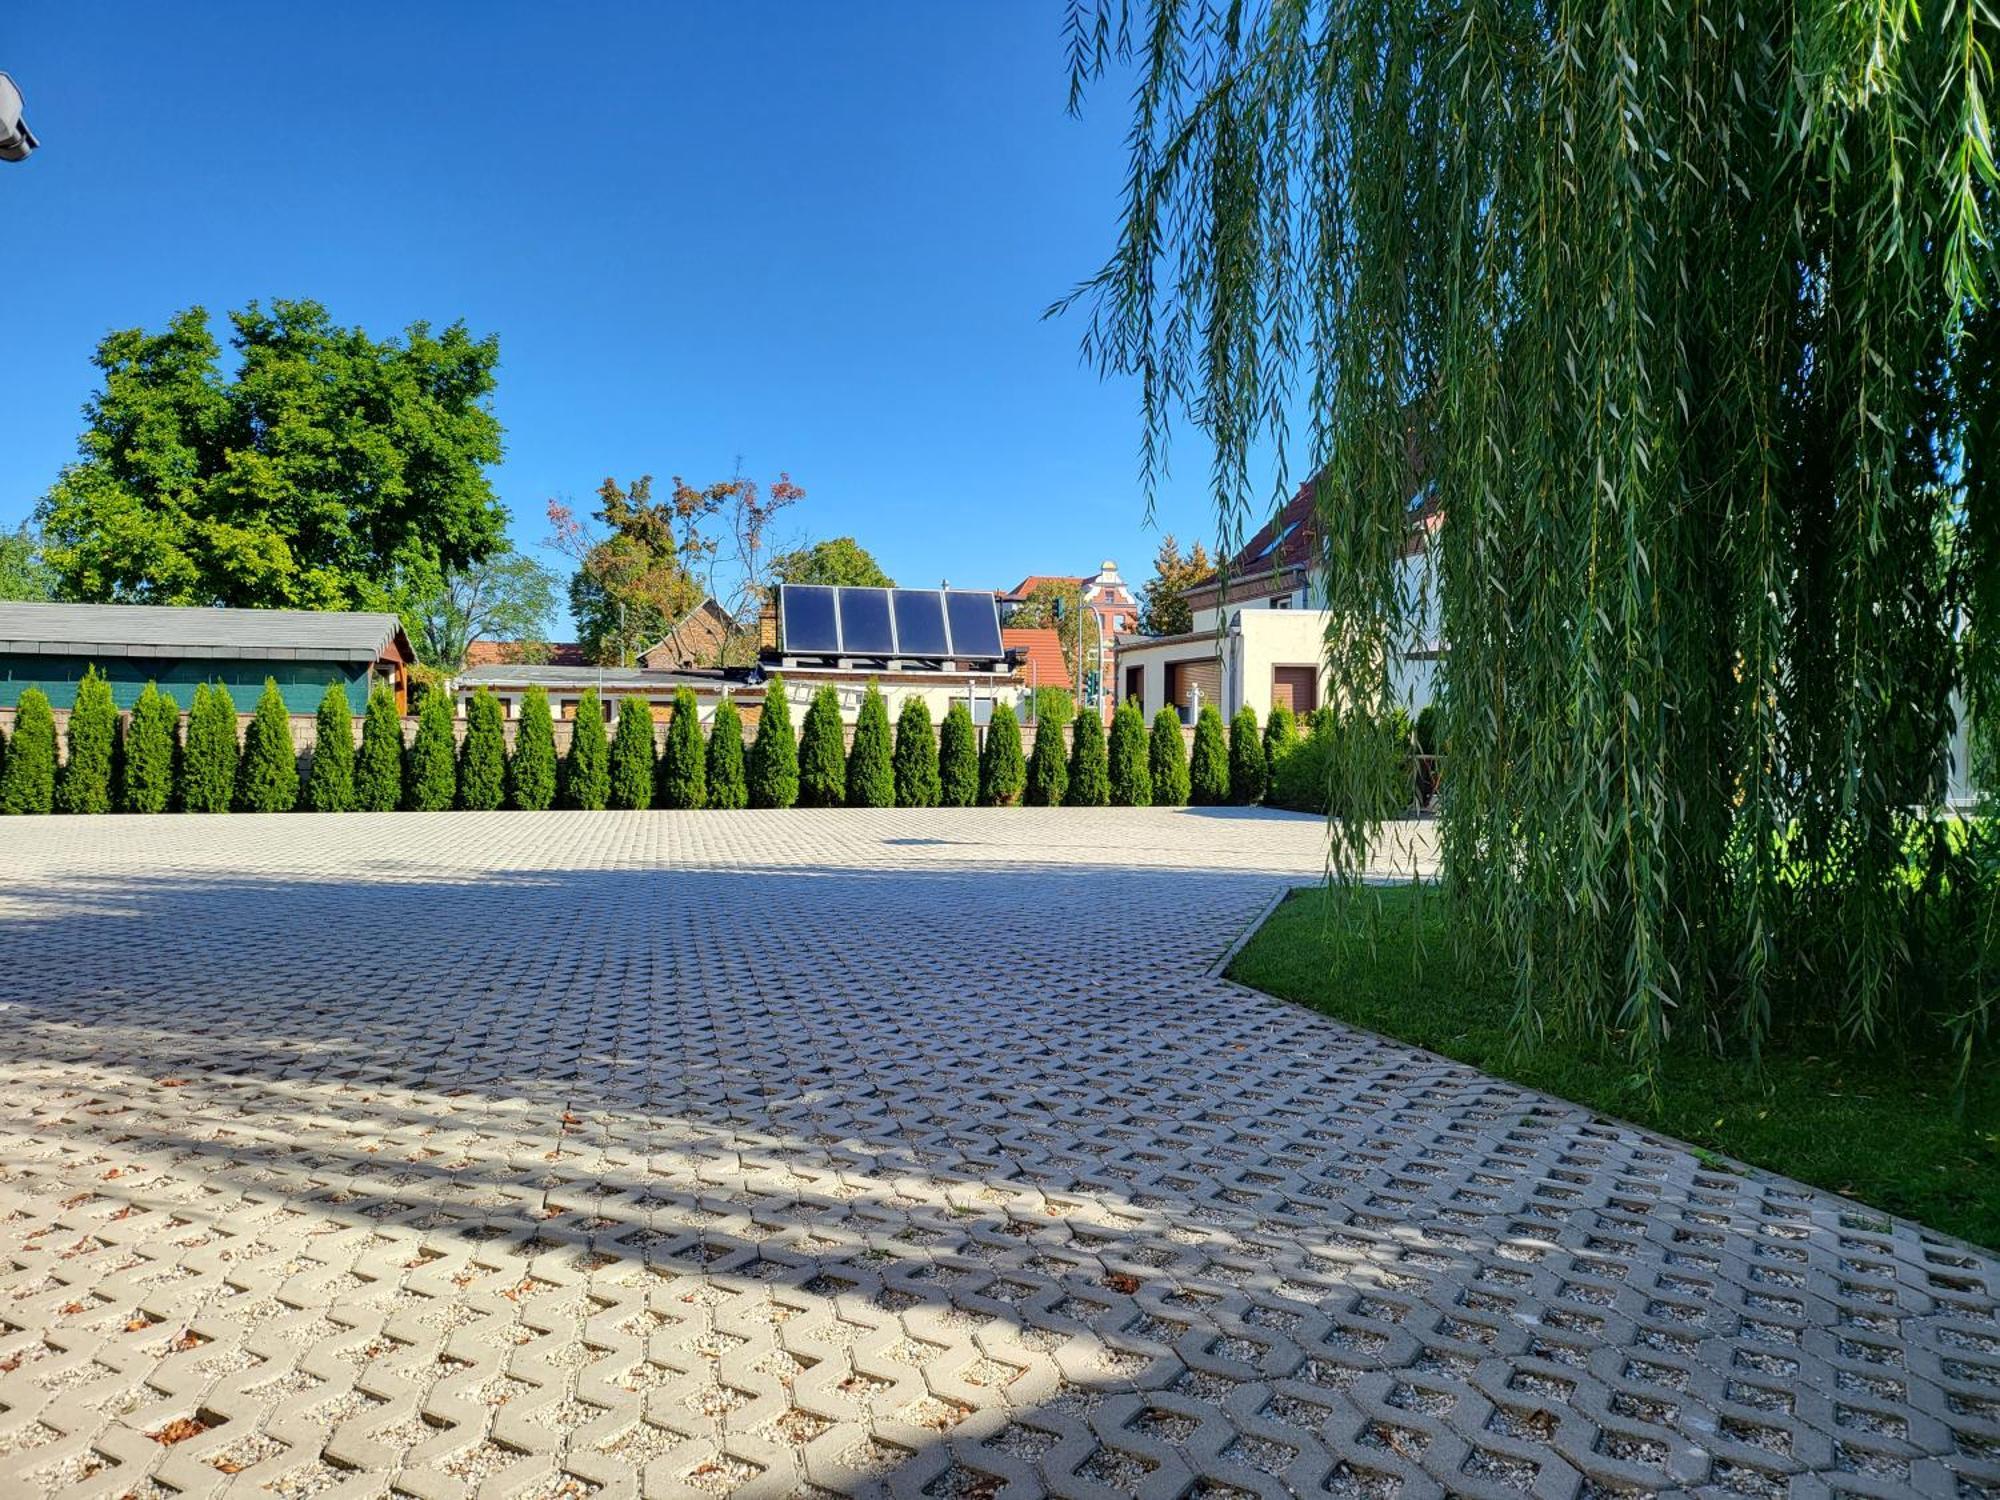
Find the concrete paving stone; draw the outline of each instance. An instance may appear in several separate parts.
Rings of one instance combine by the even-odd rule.
[[[1259,812],[1154,809],[9,820],[0,890],[0,1496],[551,1500],[735,1496],[1444,1497],[1908,1496],[2000,1500],[2000,1264],[1990,1255],[1768,1174],[1718,1171],[1679,1145],[1229,985],[1217,965],[1275,898],[1322,869],[1317,821]]]

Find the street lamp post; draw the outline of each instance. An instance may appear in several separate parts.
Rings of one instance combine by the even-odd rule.
[[[0,160],[16,162],[23,161],[30,155],[39,143],[24,119],[21,91],[9,74],[0,71]]]

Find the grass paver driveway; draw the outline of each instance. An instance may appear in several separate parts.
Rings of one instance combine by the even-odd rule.
[[[1715,1169],[1674,1144],[1227,983],[1218,962],[1274,899],[1322,866],[1317,821],[1229,809],[8,819],[0,843],[0,1495],[197,1496],[1036,1495],[1627,1496],[1666,1493],[2000,1497],[2000,1265],[1953,1243],[1777,1178]]]

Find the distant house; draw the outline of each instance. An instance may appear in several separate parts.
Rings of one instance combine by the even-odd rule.
[[[1074,684],[1065,656],[1060,633],[1053,627],[1009,627],[1002,628],[1002,643],[1006,650],[1021,663],[1019,673],[1030,688],[1055,688],[1073,692]]]
[[[13,708],[26,688],[39,687],[59,710],[73,706],[77,684],[92,665],[108,680],[119,707],[132,707],[148,681],[155,681],[187,710],[199,683],[222,684],[241,711],[250,711],[268,679],[275,680],[291,714],[314,713],[329,682],[341,681],[357,714],[377,683],[389,684],[402,711],[407,709],[408,671],[416,656],[395,614],[164,606],[0,602],[0,707]]]
[[[1095,617],[1095,628],[1087,632],[1082,654],[1083,684],[1065,683],[1087,697],[1093,685],[1097,688],[1100,707],[1106,719],[1115,704],[1112,679],[1117,638],[1137,629],[1138,603],[1113,560],[1106,559],[1095,576],[1030,575],[1010,590],[998,592],[1003,623],[1043,584],[1079,589],[1086,606]]]
[[[542,642],[475,640],[468,645],[464,665],[469,668],[526,663],[530,661],[548,665],[581,666],[588,665],[582,644],[577,642]]]
[[[660,640],[638,654],[640,666],[658,670],[721,666],[723,651],[735,622],[726,610],[712,597],[706,597],[671,627]]]

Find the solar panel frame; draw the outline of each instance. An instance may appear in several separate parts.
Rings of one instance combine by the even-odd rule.
[[[996,599],[990,594],[966,590],[945,591],[944,599],[953,657],[996,660],[1004,656]]]
[[[888,588],[848,586],[838,588],[841,654],[891,658],[899,654],[896,631]]]
[[[781,617],[785,650],[809,654],[838,654],[841,648],[838,590],[830,586],[785,584],[780,589]]]
[[[943,658],[950,656],[950,643],[942,591],[899,588],[890,591],[898,644],[898,655]]]

